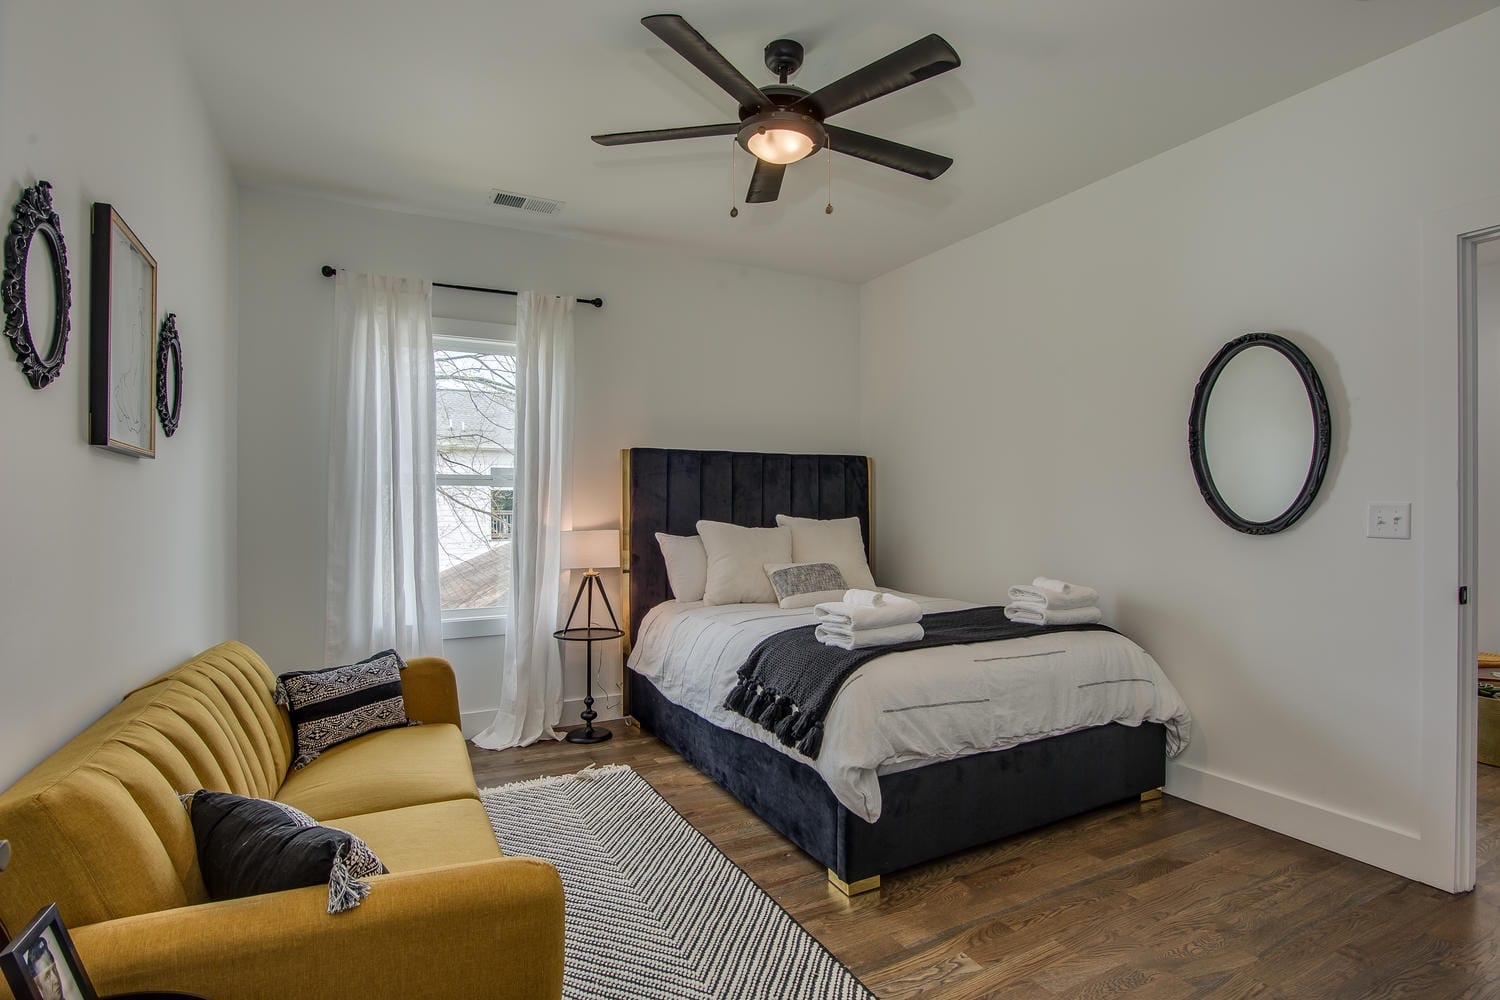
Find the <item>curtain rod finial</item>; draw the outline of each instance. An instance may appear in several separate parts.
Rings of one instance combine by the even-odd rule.
[[[334,277],[336,274],[336,269],[333,267],[328,265],[324,265],[320,268],[320,272],[323,277]]]

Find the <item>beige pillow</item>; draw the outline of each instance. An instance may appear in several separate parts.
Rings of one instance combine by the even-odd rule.
[[[655,536],[663,556],[670,587],[674,598],[679,601],[695,602],[703,600],[706,582],[706,552],[699,536],[678,536],[657,532]]]
[[[751,528],[720,522],[700,520],[696,525],[707,556],[706,582],[703,599],[706,604],[715,605],[742,603],[777,603],[777,598],[763,567],[769,563],[788,563],[792,561],[792,533],[786,528]]]
[[[797,563],[828,562],[838,567],[850,589],[876,590],[876,585],[868,565],[858,517],[823,520],[778,514],[776,519],[779,526],[789,528],[792,534],[792,561]]]

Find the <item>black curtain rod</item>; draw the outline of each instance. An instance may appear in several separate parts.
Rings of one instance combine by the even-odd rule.
[[[513,296],[520,295],[516,291],[463,284],[456,284],[435,281],[431,283],[436,287],[485,293]],[[597,308],[602,308],[604,303],[602,297],[586,298],[579,297],[574,300],[579,303],[591,305]],[[323,277],[334,277],[338,270],[332,266],[323,265],[320,270]]]

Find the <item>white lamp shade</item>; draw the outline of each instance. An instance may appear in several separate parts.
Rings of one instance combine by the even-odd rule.
[[[561,547],[562,569],[595,569],[618,568],[620,563],[619,545],[621,533],[616,529],[565,531],[561,533]]]

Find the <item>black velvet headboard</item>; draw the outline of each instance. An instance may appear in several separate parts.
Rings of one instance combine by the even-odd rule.
[[[664,562],[654,533],[694,535],[698,519],[722,521],[752,527],[774,526],[776,514],[823,518],[859,517],[867,554],[871,552],[873,518],[871,461],[865,456],[772,454],[637,448],[622,450],[622,502],[621,539],[626,607],[624,615],[627,651],[647,611],[671,597]]]

